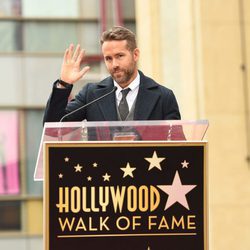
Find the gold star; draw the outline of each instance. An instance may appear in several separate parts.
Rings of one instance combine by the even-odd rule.
[[[185,159],[182,163],[181,161],[182,167],[183,168],[188,168],[189,161],[188,163]]]
[[[65,162],[69,162],[69,158],[67,157],[65,157],[64,160]]]
[[[130,167],[130,163],[127,163],[126,167],[124,168],[119,168],[124,172],[123,177],[124,178],[127,176],[131,176],[133,179],[134,175],[133,177],[133,171],[137,168],[132,168]]]
[[[80,166],[79,162],[75,167],[74,165],[75,171],[76,172],[82,172],[82,166]]]
[[[93,167],[97,167],[99,165],[96,163],[97,162],[93,163]]]
[[[110,181],[111,175],[107,175],[109,174],[107,173],[101,177],[105,178],[104,179],[104,181]]]
[[[155,167],[159,169],[160,170],[162,170],[160,164],[165,158],[161,157],[158,157],[156,151],[154,151],[153,154],[154,155],[150,158],[143,158],[146,160],[149,162],[150,162],[149,168],[148,171],[154,168]]]
[[[90,176],[88,176],[87,179],[88,181],[92,181],[92,177]]]
[[[62,179],[63,178],[63,174],[61,173],[58,175],[59,179]]]

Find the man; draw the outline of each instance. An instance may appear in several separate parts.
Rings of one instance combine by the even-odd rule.
[[[54,83],[52,93],[48,101],[44,117],[44,122],[69,121],[81,121],[85,119],[88,121],[106,121],[129,120],[171,120],[180,119],[180,113],[176,99],[172,91],[165,87],[160,85],[150,78],[144,75],[137,67],[137,63],[139,59],[139,49],[137,48],[135,36],[131,31],[123,27],[115,27],[110,30],[103,33],[101,39],[101,48],[105,63],[110,76],[96,84],[90,83],[83,87],[81,91],[76,95],[74,100],[68,102],[68,98],[75,83],[85,75],[89,69],[88,66],[81,68],[81,63],[84,57],[84,51],[77,44],[76,50],[72,44],[65,52],[61,72],[60,79]],[[93,101],[105,94],[108,94],[100,100]],[[87,104],[86,108],[80,108]],[[92,100],[94,104],[89,104]],[[113,87],[117,87],[116,91]]]

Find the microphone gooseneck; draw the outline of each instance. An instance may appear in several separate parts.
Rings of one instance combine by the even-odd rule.
[[[116,85],[111,91],[103,95],[96,99],[95,99],[88,103],[70,112],[62,117],[59,122],[61,122],[67,117],[79,111],[80,110],[81,110],[94,103],[97,102],[102,99],[111,94],[117,90],[117,89]]]

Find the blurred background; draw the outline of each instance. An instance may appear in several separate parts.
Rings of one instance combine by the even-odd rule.
[[[210,126],[206,138],[209,142],[208,163],[208,177],[209,249],[216,250],[250,250],[250,69],[250,0],[90,0],[0,0],[0,66],[1,80],[0,103],[0,249],[17,250],[43,250],[42,239],[43,201],[42,182],[33,182],[33,176],[42,130],[42,118],[45,105],[54,81],[59,77],[61,64],[64,51],[70,43],[80,43],[87,53],[86,63],[91,66],[91,70],[84,79],[73,89],[75,93],[86,83],[98,81],[107,75],[100,51],[99,38],[102,31],[115,25],[124,25],[136,33],[141,55],[139,67],[143,72],[174,91],[178,100],[183,120],[209,119]]]

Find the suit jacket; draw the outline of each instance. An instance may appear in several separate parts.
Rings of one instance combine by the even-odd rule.
[[[177,102],[173,92],[169,89],[157,83],[152,79],[146,76],[139,70],[140,78],[140,84],[135,106],[134,115],[134,120],[176,120],[181,118]],[[68,98],[72,89],[72,87],[64,89],[55,88],[55,83],[50,97],[47,104],[44,116],[44,122],[57,122],[66,114],[94,100],[111,91],[114,87],[113,80],[111,76],[96,84],[90,83],[84,86],[80,92],[76,95],[74,100],[68,102]],[[112,94],[86,107],[63,119],[63,121],[81,121],[85,119],[88,121],[117,121],[118,117],[116,105],[116,100],[115,93]]]

